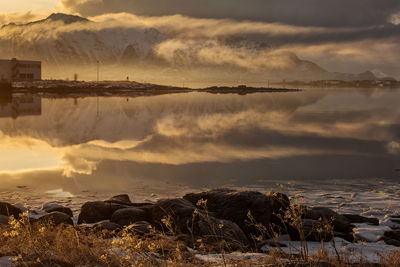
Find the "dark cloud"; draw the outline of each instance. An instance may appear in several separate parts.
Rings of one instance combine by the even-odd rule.
[[[196,17],[213,18],[229,18],[243,20],[263,21],[287,23],[292,25],[341,27],[354,26],[368,26],[385,24],[393,14],[400,10],[400,1],[396,0],[354,0],[350,1],[342,0],[282,0],[278,1],[270,0],[170,0],[87,0],[80,1],[76,0],[62,0],[63,4],[68,8],[83,15],[88,16],[117,12],[127,12],[139,15],[152,16],[170,15],[179,14]]]

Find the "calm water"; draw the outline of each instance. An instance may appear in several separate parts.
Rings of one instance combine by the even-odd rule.
[[[400,163],[400,91],[380,89],[352,90],[323,90],[311,89],[303,92],[289,93],[268,93],[243,96],[196,93],[133,98],[111,97],[63,98],[53,99],[30,95],[14,95],[12,99],[0,99],[0,194],[3,198],[40,200],[45,197],[88,198],[115,193],[130,192],[136,199],[177,195],[196,189],[221,186],[248,187],[267,190],[272,187],[289,187],[297,184],[296,191],[316,188],[333,189],[338,187],[361,191],[375,189],[384,184],[384,191],[398,184]]]

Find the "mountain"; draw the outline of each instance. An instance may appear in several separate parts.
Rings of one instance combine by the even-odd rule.
[[[0,58],[16,58],[42,60],[44,68],[44,77],[55,77],[64,78],[78,72],[83,75],[87,72],[93,73],[93,65],[100,63],[103,68],[103,78],[112,79],[120,78],[121,74],[128,75],[128,70],[138,73],[145,72],[153,74],[151,78],[157,77],[170,78],[176,80],[185,77],[202,80],[211,79],[235,80],[243,74],[250,79],[257,80],[307,80],[340,79],[346,80],[359,79],[376,79],[372,72],[368,72],[356,75],[341,73],[331,73],[312,62],[300,59],[297,55],[291,52],[276,51],[264,40],[259,40],[246,36],[195,37],[180,36],[179,33],[172,33],[164,28],[158,29],[149,26],[145,23],[138,21],[126,21],[122,22],[114,20],[99,22],[92,21],[82,17],[60,13],[54,13],[44,19],[24,24],[11,23],[0,28]],[[83,77],[89,79],[88,75]]]
[[[127,60],[142,60],[152,53],[152,48],[164,39],[162,35],[156,30],[152,28],[114,26],[116,27],[103,27],[97,28],[97,23],[81,17],[59,13],[51,15],[45,19],[20,25],[10,24],[3,26],[0,30],[0,56],[6,58],[14,57],[22,58],[42,60],[44,64],[53,66],[72,65],[89,65],[99,61],[105,64],[112,64],[119,63],[122,56]]]

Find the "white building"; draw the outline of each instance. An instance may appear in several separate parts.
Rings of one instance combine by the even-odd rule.
[[[18,60],[14,58],[10,60],[0,60],[0,80],[6,80],[10,82],[21,81],[30,81],[41,80],[41,61],[28,61]]]

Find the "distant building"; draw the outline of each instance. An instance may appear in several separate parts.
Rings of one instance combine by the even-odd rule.
[[[0,60],[0,80],[7,80],[8,82],[23,81],[30,81],[41,80],[42,69],[41,71],[42,66],[41,61],[32,61],[18,60],[14,58],[10,60]]]

